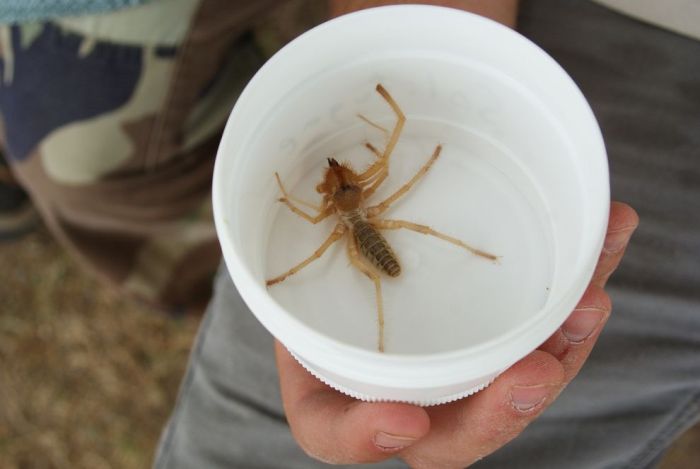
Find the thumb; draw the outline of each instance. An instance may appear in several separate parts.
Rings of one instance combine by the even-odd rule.
[[[371,403],[359,401],[335,391],[312,376],[298,363],[280,343],[276,342],[276,352],[282,396],[286,415],[293,435],[304,451],[311,456],[328,463],[341,464],[374,462],[390,458],[399,451],[409,446],[429,432],[430,423],[426,411],[420,407],[399,403]]]

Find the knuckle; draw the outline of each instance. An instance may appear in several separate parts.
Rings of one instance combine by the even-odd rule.
[[[588,288],[583,297],[579,302],[576,308],[585,307],[596,307],[605,310],[610,311],[612,307],[611,299],[605,290],[603,286],[597,283],[593,282]],[[613,271],[594,276],[594,279],[601,278],[607,278]]]

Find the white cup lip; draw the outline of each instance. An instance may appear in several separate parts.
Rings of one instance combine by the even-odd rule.
[[[605,146],[596,119],[585,98],[568,74],[547,54],[531,41],[505,26],[480,16],[452,8],[424,5],[394,5],[368,9],[335,18],[306,32],[286,46],[263,66],[244,89],[228,119],[215,162],[212,193],[215,222],[227,267],[235,284],[244,300],[256,316],[271,333],[297,355],[325,369],[341,370],[346,377],[381,386],[400,386],[408,388],[428,388],[463,381],[466,375],[473,376],[486,375],[508,367],[538,346],[561,325],[585,291],[585,285],[568,285],[565,289],[567,293],[559,305],[552,305],[548,311],[539,310],[529,319],[505,334],[469,348],[419,355],[381,353],[338,341],[311,328],[279,305],[269,294],[263,280],[255,276],[227,239],[228,231],[224,201],[226,182],[224,144],[235,132],[236,125],[246,120],[243,110],[247,107],[251,92],[264,75],[273,73],[280,56],[303,41],[312,41],[327,30],[345,22],[362,22],[363,18],[373,15],[385,15],[389,18],[398,12],[440,17],[461,15],[465,23],[488,25],[495,34],[509,36],[535,50],[538,57],[560,70],[561,80],[568,81],[572,94],[571,99],[577,101],[581,111],[585,113],[596,140],[593,144],[599,151],[589,157],[606,159]],[[580,268],[582,278],[591,279],[603,243],[608,219],[609,203],[609,184],[605,184],[605,190],[591,195],[592,216],[590,229],[592,233],[599,233],[582,250],[592,254]],[[602,164],[600,177],[608,180],[607,164]]]

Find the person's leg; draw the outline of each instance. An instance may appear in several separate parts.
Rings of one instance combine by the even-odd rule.
[[[581,373],[553,405],[518,438],[474,467],[545,468],[636,468],[653,467],[663,450],[684,430],[700,419],[700,280],[700,178],[700,111],[700,43],[622,16],[586,1],[562,2],[551,0],[523,2],[519,30],[549,52],[579,84],[599,120],[609,152],[613,198],[629,203],[638,211],[641,221],[621,265],[609,284],[613,305],[612,316]]]
[[[44,23],[4,26],[0,32],[0,101],[6,153],[16,176],[29,193],[48,228],[56,238],[94,272],[134,296],[173,312],[206,304],[220,256],[211,217],[210,184],[218,137],[238,93],[264,60],[264,54],[247,31],[252,21],[277,1],[252,2],[219,0],[155,0],[144,5],[107,14],[63,19]]]

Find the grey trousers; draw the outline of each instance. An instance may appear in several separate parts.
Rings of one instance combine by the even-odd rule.
[[[515,440],[474,466],[481,468],[650,468],[674,438],[700,418],[700,43],[630,19],[585,1],[523,1],[519,30],[554,56],[579,84],[599,119],[609,151],[613,198],[630,203],[640,214],[641,222],[622,265],[609,285],[614,312],[587,364],[558,400]],[[309,468],[326,466],[303,455],[289,432],[281,405],[271,337],[248,311],[224,269],[217,279],[216,293],[204,319],[174,413],[163,434],[155,464],[157,468]],[[373,467],[406,467],[396,459]]]

